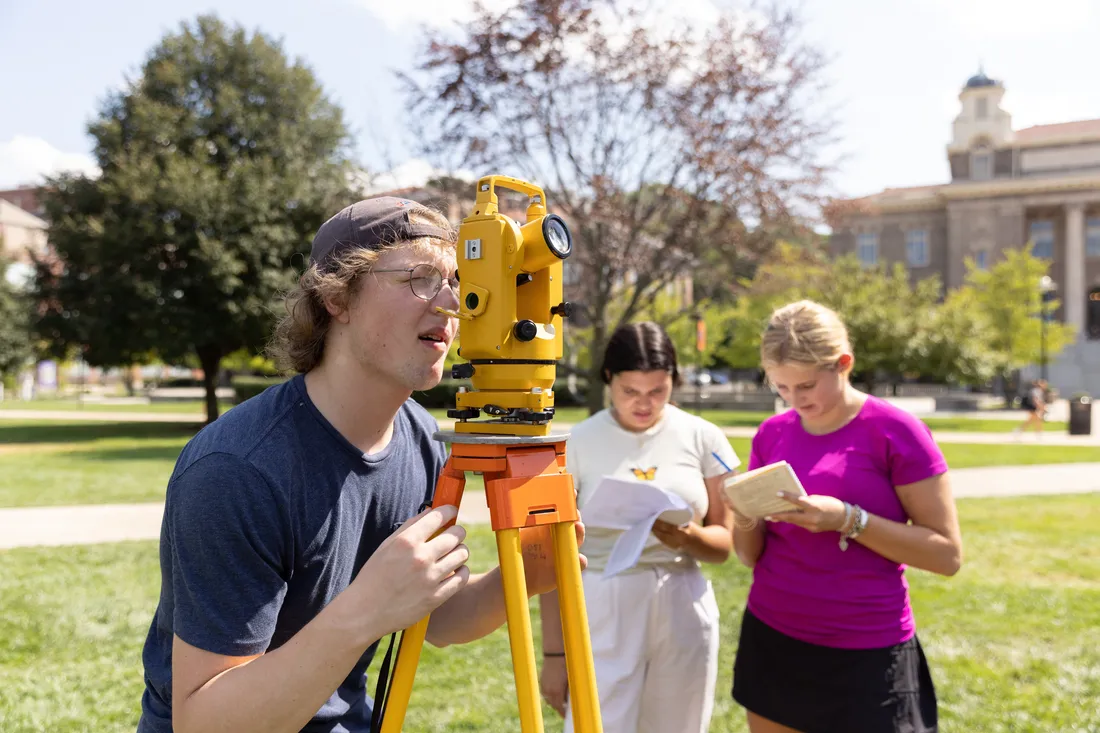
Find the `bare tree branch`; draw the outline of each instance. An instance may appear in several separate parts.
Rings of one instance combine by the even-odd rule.
[[[580,285],[572,291],[591,330],[590,354],[595,365],[615,322],[649,313],[655,299],[677,281],[699,276],[734,282],[736,272],[768,250],[777,238],[818,215],[828,166],[820,158],[833,124],[819,107],[824,57],[801,40],[797,13],[778,7],[731,9],[703,33],[684,24],[653,24],[632,0],[518,0],[499,12],[476,4],[474,16],[453,34],[428,30],[415,72],[400,75],[421,152],[430,159],[457,158],[464,167],[525,176],[546,186],[551,205],[569,220],[576,243],[574,262]]]

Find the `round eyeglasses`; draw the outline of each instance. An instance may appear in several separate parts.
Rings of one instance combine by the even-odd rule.
[[[457,274],[453,277],[443,278],[441,271],[432,264],[422,263],[409,268],[389,269],[375,269],[370,271],[375,273],[398,272],[404,272],[410,275],[409,284],[414,295],[422,300],[431,301],[436,297],[446,282],[457,299],[459,292],[459,282]]]

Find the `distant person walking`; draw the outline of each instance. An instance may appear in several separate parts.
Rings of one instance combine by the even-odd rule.
[[[1043,379],[1032,380],[1029,391],[1023,396],[1022,405],[1028,412],[1027,418],[1016,428],[1014,432],[1021,435],[1029,426],[1033,426],[1037,435],[1041,436],[1044,429],[1044,422],[1048,407],[1048,382]]]

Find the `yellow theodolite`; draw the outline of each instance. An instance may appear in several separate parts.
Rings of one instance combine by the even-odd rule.
[[[458,419],[455,432],[509,435],[548,435],[553,411],[555,364],[563,352],[562,319],[571,314],[571,305],[563,300],[563,262],[571,253],[573,241],[562,218],[547,213],[543,190],[521,180],[492,175],[479,181],[474,212],[461,222],[458,244],[461,310],[447,313],[460,319],[460,356],[468,361],[453,368],[455,378],[470,378],[474,391],[460,392],[450,416]],[[530,195],[526,224],[522,226],[499,212],[497,186]],[[473,422],[483,412],[496,419]]]
[[[473,391],[461,391],[448,415],[457,420],[454,431],[441,431],[434,437],[451,444],[451,451],[436,487],[433,506],[460,505],[467,470],[483,474],[492,527],[496,536],[522,733],[542,733],[543,727],[523,561],[524,548],[550,543],[558,586],[572,716],[577,733],[603,733],[574,525],[579,520],[572,477],[565,471],[565,433],[551,433],[556,365],[563,352],[562,320],[571,314],[571,305],[563,300],[563,260],[571,254],[572,239],[563,219],[547,212],[543,189],[515,178],[488,176],[478,180],[475,212],[463,219],[458,235],[459,312],[438,309],[459,320],[459,356],[469,361],[453,366],[453,377],[472,380]],[[388,694],[374,704],[382,706],[381,733],[399,733],[403,724],[429,620],[428,616],[402,633]],[[521,226],[499,211],[498,186],[528,195],[527,222]],[[490,419],[479,420],[483,411]]]

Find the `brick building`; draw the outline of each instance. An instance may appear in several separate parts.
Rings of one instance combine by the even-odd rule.
[[[41,187],[21,187],[16,189],[0,190],[0,200],[4,200],[40,218],[44,218],[44,209],[41,202]]]
[[[954,122],[952,138],[946,149],[952,180],[938,185],[889,189],[863,198],[838,202],[830,214],[834,233],[829,247],[834,254],[855,253],[866,264],[905,262],[915,280],[938,273],[947,288],[957,288],[963,281],[967,257],[983,268],[997,261],[1006,249],[1019,248],[1032,241],[1035,255],[1051,260],[1050,272],[1063,305],[1055,315],[1077,330],[1077,344],[1067,349],[1050,369],[1050,381],[1065,394],[1082,389],[1100,396],[1100,119],[1034,126],[1014,131],[1009,114],[1001,108],[1004,85],[980,73],[970,78],[960,93],[961,110]]]

